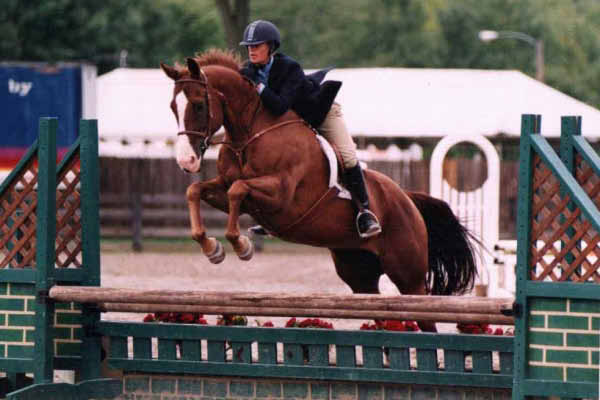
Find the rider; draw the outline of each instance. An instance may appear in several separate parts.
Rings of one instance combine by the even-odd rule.
[[[263,105],[274,115],[282,115],[290,108],[295,111],[337,148],[341,156],[345,171],[344,180],[358,206],[359,210],[356,221],[358,232],[361,238],[373,237],[381,232],[381,227],[374,213],[369,210],[369,199],[363,173],[356,155],[356,146],[349,134],[343,118],[340,104],[333,102],[342,83],[330,81],[320,84],[325,75],[330,70],[325,70],[306,76],[301,67],[296,61],[280,52],[276,52],[280,45],[280,32],[273,23],[263,20],[258,20],[249,24],[245,30],[240,46],[247,46],[249,61],[245,63],[240,72],[255,83]],[[261,226],[250,228],[253,233],[266,233]]]

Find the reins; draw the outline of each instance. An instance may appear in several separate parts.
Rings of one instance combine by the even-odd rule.
[[[284,121],[271,126],[265,129],[250,137],[241,147],[237,148],[233,146],[232,142],[225,141],[225,140],[217,142],[211,143],[209,144],[222,144],[236,155],[239,165],[243,165],[242,157],[243,153],[248,146],[255,141],[267,133],[283,126],[295,123],[307,123],[301,119],[296,119],[294,120]]]
[[[213,117],[212,110],[210,106],[210,99],[208,79],[202,70],[200,70],[205,80],[186,78],[175,81],[175,85],[186,82],[198,84],[206,88],[205,100],[207,109],[207,135],[203,132],[190,130],[183,130],[178,132],[177,135],[187,135],[200,136],[203,140],[200,146],[203,154],[210,145],[222,144],[236,155],[240,168],[243,164],[242,156],[247,147],[265,134],[286,125],[297,123],[309,124],[302,119],[296,119],[281,122],[266,128],[253,135],[251,131],[251,126],[260,108],[260,103],[256,108],[253,114],[248,131],[249,139],[239,147],[234,146],[232,142],[224,140],[216,142],[210,142],[214,134],[211,134],[211,121]],[[226,98],[220,91],[216,91],[221,101],[226,104]],[[170,105],[177,118],[179,118],[177,110],[173,105],[174,99]]]

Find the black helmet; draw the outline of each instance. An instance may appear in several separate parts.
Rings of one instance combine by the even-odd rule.
[[[264,20],[258,20],[249,24],[244,31],[243,39],[240,43],[241,46],[256,45],[266,42],[273,42],[274,44],[272,51],[276,50],[280,45],[280,33],[277,27],[271,22]]]

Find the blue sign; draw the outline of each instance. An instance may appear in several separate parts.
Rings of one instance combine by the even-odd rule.
[[[78,122],[82,114],[82,79],[81,66],[75,64],[55,66],[40,64],[0,64],[0,167],[10,167],[36,139],[38,135],[38,125],[40,117],[57,117],[59,121],[59,129],[57,139],[58,147],[68,147],[77,139]]]

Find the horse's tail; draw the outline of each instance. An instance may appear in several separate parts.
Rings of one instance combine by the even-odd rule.
[[[447,203],[423,193],[413,192],[408,192],[409,196],[420,211],[425,222],[428,233],[429,251],[429,270],[427,276],[426,288],[429,293],[435,295],[460,295],[472,290],[477,273],[475,253],[472,242],[480,242],[467,228],[462,225]]]

